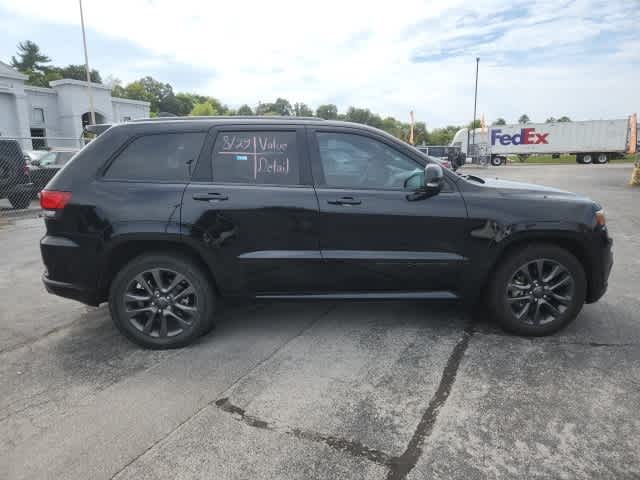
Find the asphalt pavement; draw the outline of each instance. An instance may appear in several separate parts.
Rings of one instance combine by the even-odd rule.
[[[586,194],[603,203],[614,242],[615,262],[608,292],[600,302],[585,306],[575,323],[554,336],[532,340],[511,336],[497,329],[483,311],[469,312],[454,304],[418,302],[404,303],[251,303],[220,308],[217,329],[189,348],[171,351],[145,351],[127,341],[114,329],[106,307],[92,308],[46,294],[40,282],[42,268],[37,241],[43,234],[42,221],[31,213],[0,218],[0,478],[110,479],[253,479],[592,478],[640,478],[640,189],[627,187],[631,165],[584,166],[580,165],[475,168],[472,173],[540,183]]]

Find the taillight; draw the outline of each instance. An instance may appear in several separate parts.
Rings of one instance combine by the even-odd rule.
[[[595,212],[596,224],[603,227],[606,225],[606,221],[604,211],[602,210],[598,210],[600,211]]]
[[[72,196],[72,192],[60,191],[56,191],[42,190],[39,195],[40,199],[40,205],[42,209],[49,210],[59,210],[64,209],[67,204],[70,200]]]

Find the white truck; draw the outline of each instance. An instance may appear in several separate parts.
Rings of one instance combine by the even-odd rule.
[[[549,154],[553,155],[566,154],[575,155],[577,163],[584,164],[596,163],[601,164],[606,163],[611,159],[630,153],[635,153],[637,146],[637,117],[635,113],[627,119],[545,123],[532,123],[512,125],[501,125],[475,129],[475,142],[474,132],[464,128],[456,132],[451,145],[459,147],[468,157],[482,151],[494,166],[505,164],[507,155],[527,156],[533,154]]]

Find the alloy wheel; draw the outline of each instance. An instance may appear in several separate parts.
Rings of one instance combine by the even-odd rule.
[[[568,309],[573,300],[575,288],[575,281],[568,269],[556,261],[549,259],[537,259],[528,262],[517,269],[507,284],[506,293],[506,301],[517,320],[526,324],[537,326],[547,324],[556,320]]]
[[[199,312],[196,291],[188,278],[181,274],[172,270],[164,268],[156,268],[142,272],[135,276],[129,283],[125,291],[123,300],[125,313],[131,325],[136,329],[144,334],[154,338],[160,338],[173,337],[192,330],[197,323]]]

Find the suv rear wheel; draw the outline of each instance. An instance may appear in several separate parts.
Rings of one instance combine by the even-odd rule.
[[[489,289],[489,297],[488,302],[491,310],[500,325],[506,330],[517,334],[529,336],[540,336],[553,333],[561,329],[576,317],[584,304],[586,293],[586,280],[584,270],[579,261],[568,251],[553,245],[532,245],[509,255],[499,266]]]
[[[180,348],[187,345],[212,328],[215,297],[207,275],[202,270],[199,266],[188,257],[174,254],[155,253],[140,256],[130,262],[117,274],[112,283],[109,294],[109,305],[113,321],[119,330],[132,341],[147,348],[156,349]]]

